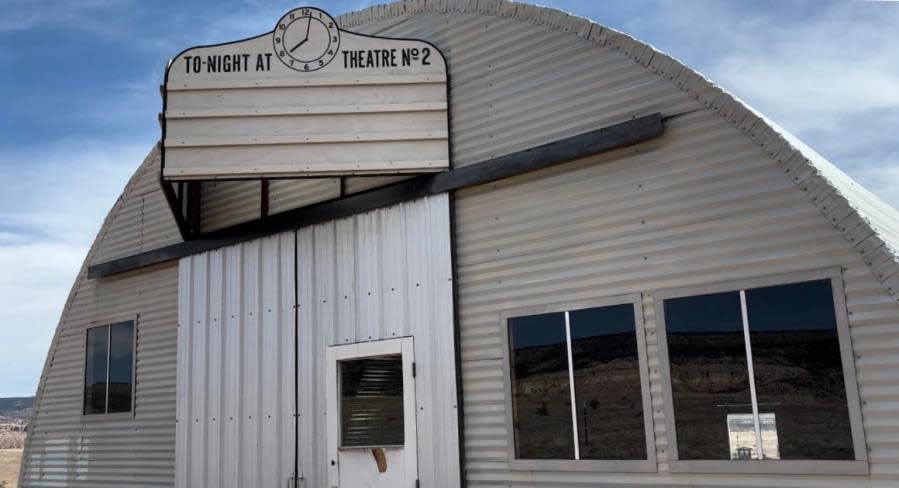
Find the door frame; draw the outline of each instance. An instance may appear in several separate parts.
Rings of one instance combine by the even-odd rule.
[[[328,485],[332,487],[340,486],[339,467],[340,406],[339,395],[339,380],[337,363],[344,360],[397,354],[401,355],[403,374],[404,432],[404,456],[405,480],[416,480],[418,476],[417,453],[416,405],[414,367],[414,345],[413,336],[399,338],[330,346],[327,350],[326,386],[327,412]]]

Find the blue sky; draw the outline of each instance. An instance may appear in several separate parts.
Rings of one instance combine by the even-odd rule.
[[[300,2],[270,1],[0,0],[0,245],[0,396],[33,394],[59,314],[80,264],[104,217],[133,171],[160,135],[156,117],[162,106],[158,92],[166,61],[187,46],[233,40],[268,31],[280,15]],[[899,108],[899,2],[873,2],[678,0],[630,0],[601,2],[593,0],[544,0],[538,3],[558,7],[636,36],[699,70],[785,127],[894,206],[899,205]],[[335,15],[376,3],[369,1],[310,1]]]

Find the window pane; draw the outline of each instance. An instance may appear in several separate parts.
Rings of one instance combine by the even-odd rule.
[[[553,313],[513,318],[509,319],[510,365],[512,384],[512,402],[515,431],[515,441],[516,457],[522,459],[574,459],[574,453],[567,352],[564,313]]]
[[[735,459],[756,457],[757,448],[754,436],[745,436],[745,417],[740,414],[752,414],[752,409],[739,292],[727,292],[665,300],[664,308],[679,459]]]
[[[579,450],[581,459],[647,459],[644,422],[634,310],[633,304],[619,305],[573,311],[569,313],[574,370],[575,396],[577,403]]]
[[[108,413],[123,412],[131,412],[132,402],[133,360],[133,322],[127,322],[111,326],[110,334],[109,375],[109,398]]]
[[[396,446],[404,444],[404,416],[402,360],[400,355],[393,355],[344,361],[340,361],[341,401],[341,447]]]
[[[830,279],[747,290],[747,301],[754,370],[760,414],[769,414],[775,419],[776,435],[762,436],[766,454],[770,451],[778,453],[780,459],[855,459],[851,434],[839,342]]]
[[[84,414],[105,413],[106,401],[107,357],[108,335],[109,327],[98,327],[87,330],[87,335],[85,377]]]

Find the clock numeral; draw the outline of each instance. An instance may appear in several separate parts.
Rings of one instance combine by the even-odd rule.
[[[307,71],[309,70],[309,65],[307,64],[304,65],[304,70]]]
[[[308,16],[310,15],[310,11],[307,9],[303,9],[302,11],[302,15],[304,16]]]
[[[338,37],[336,36],[337,35],[333,36],[332,40],[334,41],[332,42],[336,42],[338,41]]]
[[[320,59],[318,61],[319,67],[325,66],[324,65],[324,61]]]
[[[333,22],[329,22],[328,25],[328,29],[330,29],[334,28],[334,24]]]
[[[282,23],[280,24],[279,25],[279,30],[286,30],[286,25]]]
[[[328,51],[328,55],[334,55],[334,53],[333,49],[331,49]]]
[[[275,42],[276,44],[280,44],[281,42],[281,38],[279,37],[275,37]]]
[[[287,53],[283,50],[280,50],[279,52],[279,56],[284,57],[286,54]]]

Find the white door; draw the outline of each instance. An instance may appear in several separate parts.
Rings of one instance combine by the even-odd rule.
[[[415,488],[418,475],[415,400],[413,338],[404,338],[333,346],[328,349],[327,364],[328,479],[330,488]]]

